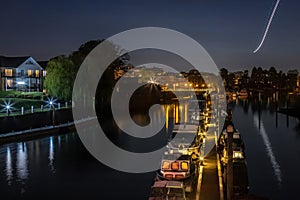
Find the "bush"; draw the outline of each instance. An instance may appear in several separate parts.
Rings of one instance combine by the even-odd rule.
[[[42,99],[44,95],[42,92],[30,92],[14,91],[0,91],[0,98],[25,98],[38,99]]]

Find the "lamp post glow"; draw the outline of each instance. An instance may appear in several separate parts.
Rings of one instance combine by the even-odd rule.
[[[50,112],[52,109],[52,125],[55,126],[55,110],[56,98],[55,100],[52,96],[51,98],[48,98],[46,102],[47,103],[46,107],[47,106],[50,108]]]
[[[11,103],[9,100],[8,102],[4,101],[4,104],[0,105],[3,107],[2,112],[3,110],[6,111],[7,115],[8,117],[10,113],[14,108],[13,107],[14,103]]]
[[[10,105],[7,105],[6,108],[7,112],[7,116],[9,116],[10,112]]]
[[[48,98],[46,102],[47,105],[45,106],[50,108],[50,109],[54,108],[56,103],[56,98],[55,100],[52,96],[51,98]]]

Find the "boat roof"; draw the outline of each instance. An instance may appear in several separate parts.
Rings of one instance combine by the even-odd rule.
[[[234,132],[233,135],[233,139],[240,139],[241,137],[239,132]],[[223,133],[225,137],[226,139],[227,137],[227,133],[225,129],[223,132]]]
[[[173,130],[173,132],[177,132],[177,133],[181,132],[188,133],[195,133],[196,135],[198,128],[198,126],[193,124],[175,124]]]
[[[168,155],[164,155],[162,160],[190,160],[190,156],[188,155],[174,154],[166,154]]]
[[[168,181],[156,181],[153,185],[152,187],[166,187]]]
[[[183,183],[179,181],[168,181],[166,187],[171,188],[183,188]]]

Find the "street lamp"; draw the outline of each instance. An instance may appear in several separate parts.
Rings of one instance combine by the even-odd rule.
[[[10,107],[11,109],[10,105],[7,105],[6,108],[7,112],[7,116],[9,116],[10,112]]]
[[[46,102],[47,104],[46,106],[50,108],[50,112],[52,109],[52,125],[55,126],[55,110],[56,98],[55,100],[52,96],[51,98],[48,98]]]
[[[14,108],[13,107],[14,103],[11,103],[10,100],[8,102],[4,101],[4,102],[5,103],[0,105],[4,108],[2,109],[5,110],[7,114],[8,117],[9,115]]]

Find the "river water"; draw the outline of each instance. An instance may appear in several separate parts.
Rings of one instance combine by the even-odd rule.
[[[0,146],[0,199],[7,199],[95,199],[99,200],[106,199],[147,199],[150,188],[156,173],[130,174],[116,171],[100,163],[90,155],[83,145],[75,132],[59,135],[23,142],[11,143]],[[270,111],[268,102],[261,105],[244,100],[229,104],[233,111],[233,121],[243,137],[246,149],[246,155],[250,185],[250,193],[272,199],[297,199],[300,163],[300,128],[297,119],[280,114]],[[181,114],[186,116],[184,106]],[[177,112],[175,108],[168,112]],[[136,145],[130,144],[129,146],[138,146],[138,140]],[[176,121],[176,113],[174,116]]]
[[[246,156],[248,167],[248,171],[250,186],[250,192],[257,195],[268,197],[271,199],[299,199],[299,187],[300,152],[300,128],[298,120],[295,118],[280,114],[272,111],[272,105],[266,102],[259,106],[259,103],[251,103],[246,100],[231,104],[233,111],[233,121],[243,137],[246,148]]]

